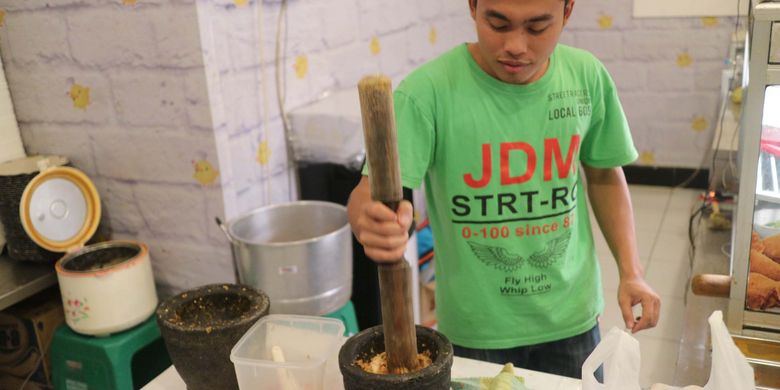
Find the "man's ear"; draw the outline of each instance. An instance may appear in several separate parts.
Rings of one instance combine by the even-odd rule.
[[[472,19],[476,19],[476,5],[477,0],[468,0],[469,4],[470,12]]]
[[[569,0],[568,4],[565,6],[564,13],[564,26],[566,25],[573,11],[575,3],[575,0]]]

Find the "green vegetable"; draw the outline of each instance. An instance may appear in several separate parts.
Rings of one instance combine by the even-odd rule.
[[[476,378],[454,379],[452,382],[452,388],[456,390],[530,390],[524,384],[523,378],[515,375],[512,363],[507,363],[496,377],[492,378]]]
[[[776,220],[776,221],[771,222],[764,225],[764,226],[774,228],[780,228],[780,220]]]

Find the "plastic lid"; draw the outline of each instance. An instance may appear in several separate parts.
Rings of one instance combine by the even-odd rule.
[[[100,199],[93,182],[81,171],[68,167],[47,168],[42,166],[41,172],[29,182],[22,195],[20,206],[20,215],[23,227],[32,240],[45,249],[55,252],[66,252],[83,246],[94,234],[100,221],[101,213]]]

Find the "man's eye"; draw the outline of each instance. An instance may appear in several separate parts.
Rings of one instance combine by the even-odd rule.
[[[492,24],[491,22],[490,26],[493,30],[498,31],[502,31],[507,29],[508,25],[504,24]]]
[[[530,34],[535,35],[539,35],[543,33],[547,30],[547,27],[543,27],[545,28],[537,29],[529,28],[528,31]]]

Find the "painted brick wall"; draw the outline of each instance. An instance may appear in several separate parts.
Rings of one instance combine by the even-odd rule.
[[[231,217],[265,204],[289,200],[295,198],[285,145],[285,134],[276,96],[276,36],[282,4],[278,1],[202,0],[197,2],[207,79],[221,168],[225,175],[223,182],[226,213]],[[284,107],[287,112],[317,100],[330,91],[353,87],[364,74],[380,72],[398,79],[424,61],[473,36],[465,3],[446,0],[415,1],[411,0],[290,0],[288,4],[283,54],[279,60],[285,94]]]
[[[27,154],[46,153],[65,155],[94,180],[104,203],[104,220],[112,229],[114,238],[136,239],[149,244],[156,278],[162,295],[209,282],[232,281],[230,254],[226,241],[213,222],[213,217],[224,215],[220,175],[210,174],[205,168],[219,169],[195,5],[190,1],[113,1],[91,0],[21,1],[1,1],[0,50]]]
[[[718,109],[721,75],[734,26],[734,18],[710,18],[633,19],[631,1],[589,0],[577,2],[575,11],[564,38],[567,43],[589,50],[603,61],[615,80],[640,156],[637,165],[684,167],[699,167],[710,147]]]
[[[231,281],[230,255],[226,240],[213,222],[213,216],[231,218],[259,206],[293,199],[281,115],[276,101],[275,60],[276,29],[281,5],[280,0],[0,0],[0,50],[27,153],[56,153],[68,156],[97,182],[114,236],[143,240],[151,247],[156,277],[163,294],[209,282]],[[705,18],[633,20],[629,1],[580,0],[562,41],[592,51],[603,60],[616,80],[641,156],[639,164],[692,167],[699,166],[714,124],[721,69],[732,27],[731,20]],[[288,0],[286,47],[281,60],[286,111],[311,103],[329,91],[352,87],[365,73],[382,72],[399,79],[415,67],[461,42],[475,39],[466,0]]]
[[[138,239],[150,245],[157,282],[163,295],[206,283],[232,280],[229,249],[223,235],[212,221],[214,216],[230,218],[255,207],[292,199],[282,120],[275,98],[274,49],[280,2],[232,1],[94,0],[18,1],[0,0],[0,50],[27,153],[55,153],[67,156],[95,181],[104,203],[105,219],[116,238]],[[285,106],[288,111],[313,101],[327,91],[352,86],[364,73],[381,71],[396,77],[467,37],[470,31],[461,29],[466,13],[452,2],[439,0],[421,4],[408,0],[398,1],[316,0],[290,0],[287,47],[283,62],[287,95]]]

